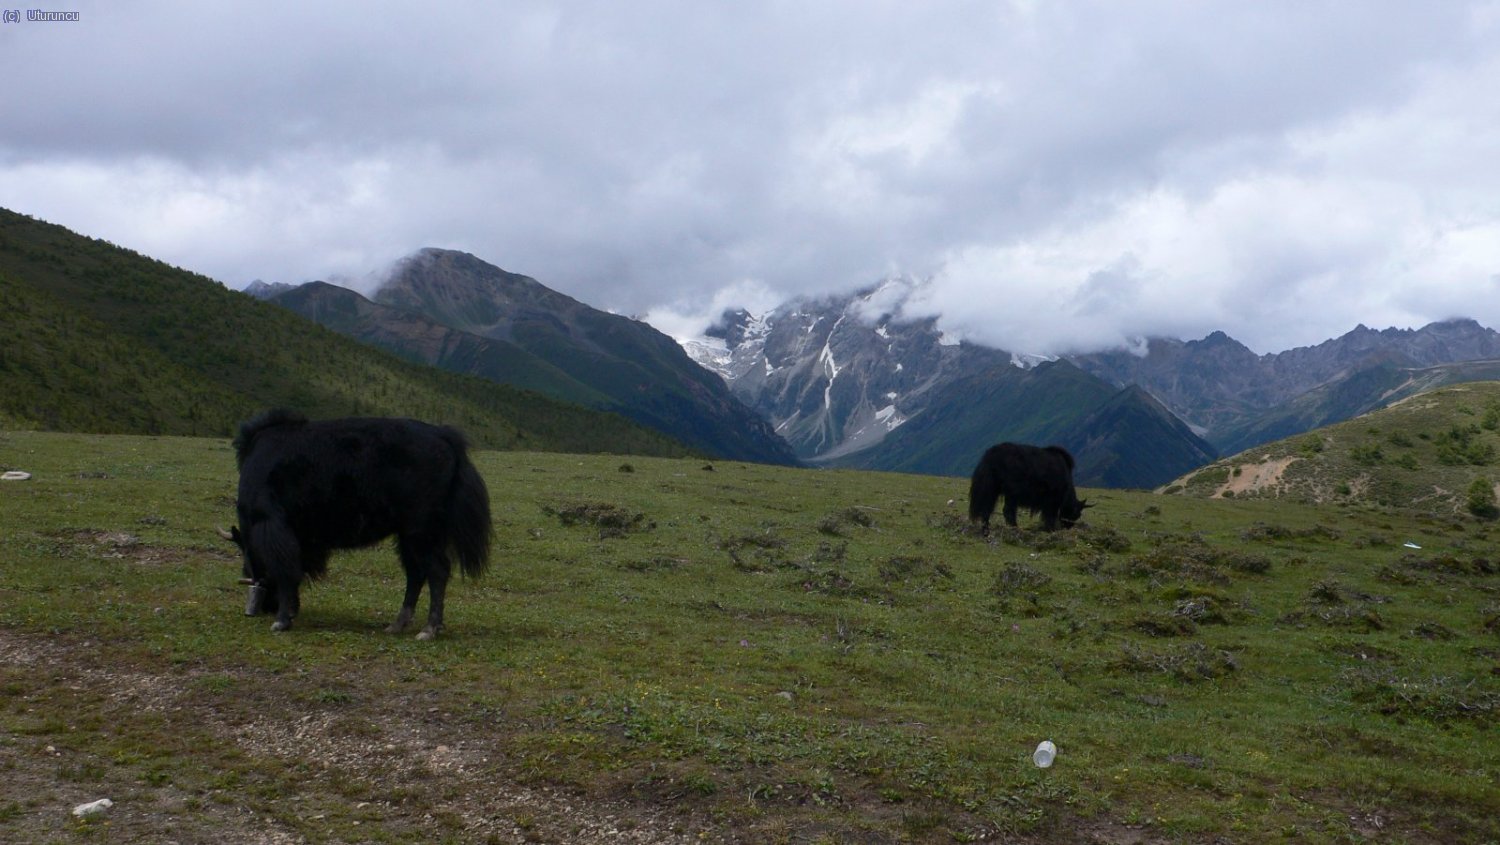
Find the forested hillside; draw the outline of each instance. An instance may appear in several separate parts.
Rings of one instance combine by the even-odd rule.
[[[418,365],[356,342],[206,278],[104,242],[0,208],[0,333],[0,422],[10,426],[66,431],[227,436],[238,421],[270,406],[291,406],[316,417],[360,414],[409,416],[457,425],[484,448],[684,455],[688,447],[616,415],[600,413],[525,391]]]

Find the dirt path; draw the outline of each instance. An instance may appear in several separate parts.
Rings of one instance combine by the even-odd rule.
[[[356,842],[393,835],[408,841],[458,841],[492,843],[677,843],[736,840],[732,834],[706,831],[702,820],[674,808],[582,797],[557,788],[519,784],[501,774],[509,769],[494,745],[480,737],[466,737],[439,713],[410,701],[385,702],[377,710],[266,706],[290,691],[286,680],[270,675],[248,679],[268,691],[231,710],[205,709],[201,690],[224,678],[224,673],[172,668],[159,673],[112,666],[102,645],[59,641],[0,630],[0,767],[6,787],[0,794],[0,842],[64,841],[105,829],[107,842],[233,842],[242,845],[286,845],[307,842],[307,827],[318,831],[317,841]],[[264,795],[237,774],[214,788],[179,787],[170,773],[142,778],[136,766],[122,765],[119,736],[157,727],[207,739],[221,759],[246,761],[235,768],[272,773],[265,781],[285,786],[284,773],[293,772],[294,794]],[[105,796],[116,802],[107,812],[84,823],[70,815],[73,807]],[[340,803],[350,793],[371,795],[373,800]]]

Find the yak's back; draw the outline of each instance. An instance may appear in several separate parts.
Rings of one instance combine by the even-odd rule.
[[[1061,446],[1055,445],[1050,445],[1044,448],[1045,452],[1050,453],[1062,459],[1065,463],[1070,477],[1075,469],[1076,465],[1075,459],[1068,450]]]
[[[236,442],[239,464],[238,501],[242,523],[255,523],[255,513],[283,514],[303,542],[334,549],[366,544],[382,537],[437,525],[453,503],[456,489],[466,486],[482,490],[483,483],[472,470],[462,434],[453,428],[405,418],[360,417],[310,420],[295,412],[275,409],[245,423]]]
[[[407,418],[355,417],[311,421],[298,412],[275,408],[243,424],[235,443],[240,470],[244,473],[252,459],[260,471],[290,462],[312,462],[324,471],[371,473],[389,477],[419,466],[452,466],[467,461],[467,440],[456,428]]]
[[[1051,477],[1064,470],[1069,481],[1075,467],[1075,460],[1069,451],[1063,447],[1054,445],[1044,447],[1008,442],[1003,442],[990,448],[982,459],[981,466],[988,466],[1002,477],[1023,478],[1038,476]]]
[[[298,412],[282,408],[277,408],[265,412],[243,423],[233,443],[236,453],[237,465],[242,468],[246,459],[253,449],[258,436],[270,429],[305,426],[309,420]]]

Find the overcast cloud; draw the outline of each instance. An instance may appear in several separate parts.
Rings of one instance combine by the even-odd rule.
[[[665,331],[690,334],[726,305],[763,309],[792,296],[847,292],[895,275],[908,280],[907,316],[939,315],[946,332],[1014,351],[1045,353],[1119,345],[1146,334],[1196,338],[1220,328],[1262,353],[1319,342],[1363,323],[1380,329],[1466,315],[1500,328],[1500,2],[1033,0],[966,2],[527,2],[438,4],[139,2],[68,3],[78,21],[0,23],[0,205],[109,240],[228,283],[362,277],[425,245],[461,249],[602,308],[646,316]]]

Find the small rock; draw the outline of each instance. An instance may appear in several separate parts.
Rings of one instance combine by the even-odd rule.
[[[75,817],[83,818],[99,814],[104,812],[113,806],[113,801],[107,798],[103,798],[95,801],[79,805],[73,808],[72,813]]]
[[[775,694],[776,696],[790,702],[794,701],[794,694],[789,691],[781,691]]]
[[[22,471],[7,471],[0,475],[0,480],[9,481],[21,481],[28,480],[32,477],[30,473]]]

